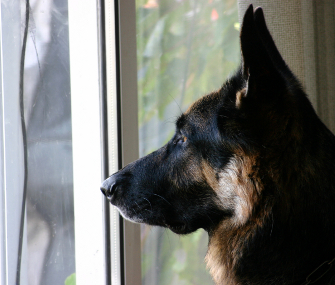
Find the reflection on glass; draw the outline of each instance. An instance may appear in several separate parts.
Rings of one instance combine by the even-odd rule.
[[[54,285],[63,284],[68,277],[75,272],[74,219],[73,199],[71,121],[69,48],[67,0],[30,0],[31,9],[25,66],[25,90],[24,95],[28,145],[28,181],[27,204],[27,217],[26,221],[28,252],[28,285],[40,285],[45,284]]]
[[[192,102],[203,95],[220,87],[226,77],[236,69],[240,59],[238,36],[239,29],[236,0],[136,0],[137,16],[137,42],[140,149],[140,155],[143,156],[160,147],[170,139],[174,131],[174,121]],[[206,253],[208,240],[207,235],[202,229],[185,237],[180,237],[167,230],[142,225],[142,285],[171,284],[181,285],[214,284],[205,268],[204,257]]]

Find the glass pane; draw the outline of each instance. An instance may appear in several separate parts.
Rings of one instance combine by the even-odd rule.
[[[236,0],[210,0],[206,1],[194,0],[136,0],[137,16],[138,95],[139,99],[139,118],[140,156],[145,155],[160,147],[170,139],[175,130],[174,121],[193,101],[209,92],[219,88],[224,81],[238,66],[240,57],[238,35],[239,29]],[[165,229],[142,225],[142,279],[143,285],[168,284],[199,285],[214,284],[205,267],[204,258],[206,253],[208,239],[207,234],[203,230],[199,230],[191,235],[180,237]]]
[[[34,0],[29,2],[31,7],[29,32],[28,36],[24,75],[25,79],[24,92],[28,147],[28,179],[27,204],[27,217],[26,221],[28,252],[28,285],[48,284],[53,285],[63,284],[68,277],[75,272],[74,220],[73,193],[72,160],[71,100],[70,91],[69,42],[68,25],[68,5],[67,0]],[[24,12],[21,20],[24,21]]]

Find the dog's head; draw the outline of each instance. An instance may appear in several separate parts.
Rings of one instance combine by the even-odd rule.
[[[240,36],[242,56],[241,67],[219,90],[203,97],[197,101],[177,119],[175,135],[166,145],[154,152],[128,165],[103,182],[101,190],[113,205],[117,206],[123,216],[131,221],[166,227],[179,234],[186,234],[201,228],[211,231],[220,221],[224,220],[236,225],[245,223],[257,209],[256,205],[263,199],[263,188],[261,179],[273,180],[275,175],[275,167],[263,170],[261,166],[262,160],[276,160],[266,155],[267,151],[279,156],[283,151],[291,133],[300,134],[295,122],[302,117],[299,112],[301,103],[310,106],[297,81],[282,59],[266,26],[261,8],[254,10],[250,5],[244,17]],[[299,139],[298,134],[294,139]]]

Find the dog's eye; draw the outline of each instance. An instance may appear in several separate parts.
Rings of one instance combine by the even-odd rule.
[[[183,136],[182,136],[178,138],[177,138],[174,143],[177,144],[182,144],[186,142],[187,141],[187,137]]]

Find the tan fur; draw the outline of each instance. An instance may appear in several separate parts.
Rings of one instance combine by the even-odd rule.
[[[208,185],[214,190],[218,189],[219,185],[219,184],[215,176],[215,172],[212,167],[209,166],[207,162],[203,161],[202,164],[202,173]]]
[[[241,105],[243,99],[246,95],[246,88],[242,89],[242,90],[237,92],[236,96],[236,100],[235,104],[238,109],[242,106]]]
[[[256,168],[257,167],[255,158],[248,157],[243,155],[237,155],[232,158],[230,162],[220,174],[219,182],[220,186],[218,193],[218,195],[223,205],[226,205],[225,202],[228,197],[231,199],[235,209],[235,213],[232,221],[234,225],[239,226],[243,225],[249,218],[252,213],[254,206],[258,199],[261,189],[259,181],[254,179]]]
[[[243,242],[253,234],[255,227],[260,226],[263,220],[253,216],[252,210],[257,202],[262,188],[260,181],[255,179],[257,170],[257,160],[253,157],[248,157],[244,155],[236,155],[220,174],[219,183],[213,188],[217,193],[222,206],[227,207],[227,202],[235,211],[232,218],[222,221],[217,228],[213,231],[214,233],[210,240],[209,248],[206,257],[206,262],[214,281],[218,284],[223,284],[232,285],[239,284],[234,275],[234,268],[242,254]],[[227,258],[223,260],[221,256],[226,256]],[[204,172],[211,173],[208,169]]]

